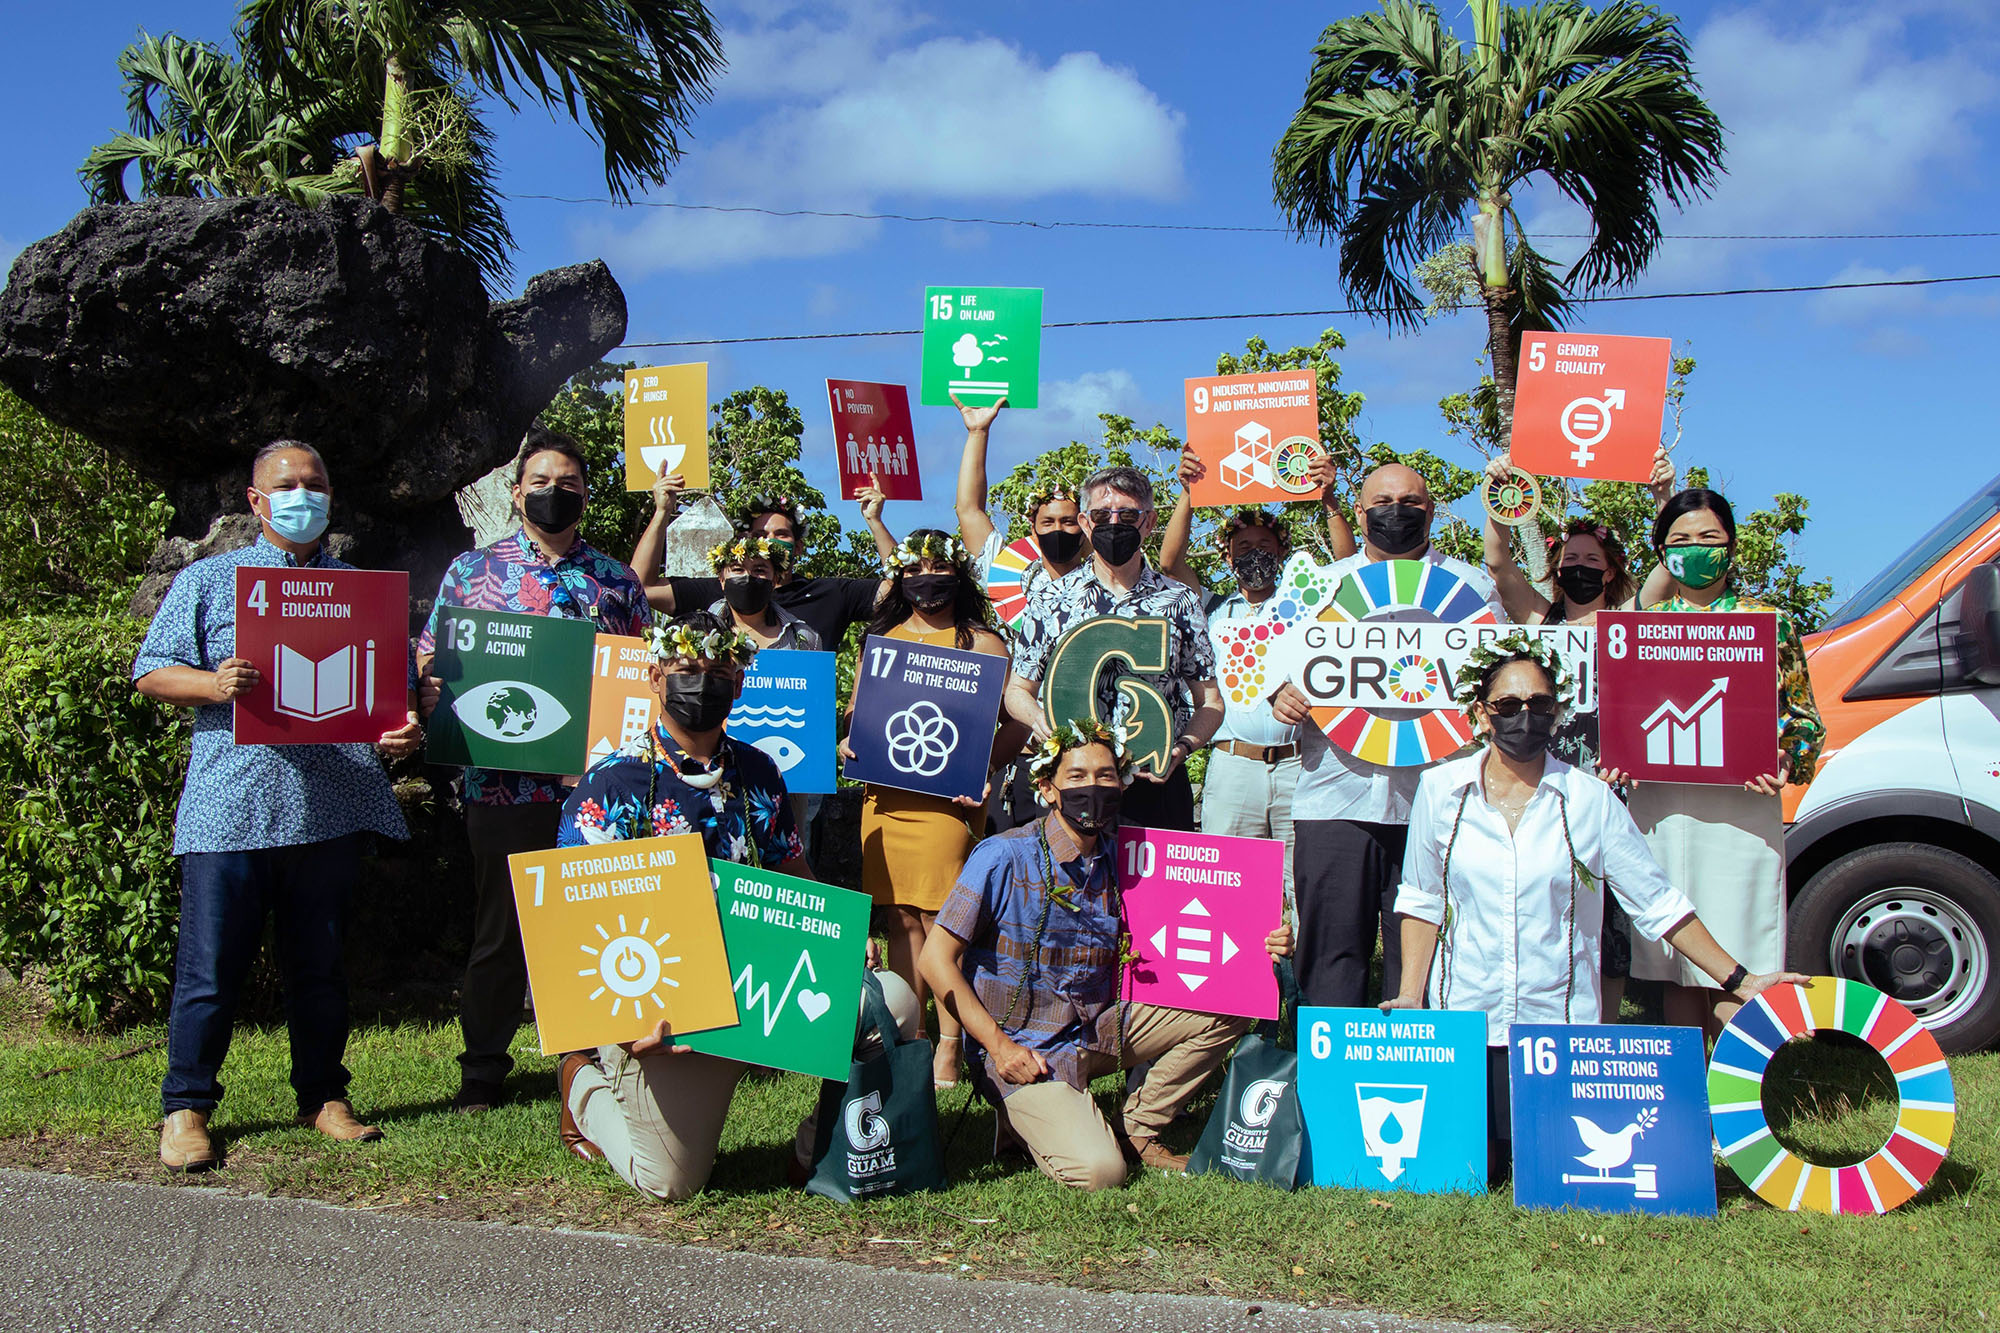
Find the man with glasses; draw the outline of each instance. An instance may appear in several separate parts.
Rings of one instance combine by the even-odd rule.
[[[1090,559],[1035,591],[1020,625],[1005,697],[1008,713],[1030,728],[1038,743],[1052,733],[1037,693],[1054,644],[1075,625],[1104,616],[1165,618],[1169,625],[1168,666],[1163,673],[1137,673],[1164,696],[1174,716],[1175,739],[1162,773],[1141,772],[1124,797],[1120,818],[1126,824],[1187,832],[1196,831],[1192,792],[1183,764],[1188,755],[1206,744],[1223,718],[1223,701],[1215,680],[1214,652],[1198,599],[1190,589],[1150,567],[1141,548],[1157,524],[1152,482],[1134,467],[1106,467],[1084,481],[1081,526],[1090,548]],[[1128,707],[1116,687],[1126,668],[1114,659],[1098,679],[1098,711],[1104,719],[1121,724]]]

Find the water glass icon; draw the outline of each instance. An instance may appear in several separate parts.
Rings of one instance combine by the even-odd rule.
[[[1419,1153],[1424,1108],[1428,1085],[1386,1084],[1363,1084],[1355,1087],[1365,1155],[1378,1159],[1384,1179],[1394,1183],[1403,1172],[1405,1162]]]

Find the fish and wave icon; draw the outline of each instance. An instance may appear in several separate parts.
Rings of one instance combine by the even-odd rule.
[[[746,736],[750,743],[770,757],[782,773],[788,773],[807,757],[806,748],[790,737],[779,733],[786,731],[805,732],[808,712],[805,708],[776,705],[739,705],[729,716],[727,725],[734,731],[766,732],[770,734]]]

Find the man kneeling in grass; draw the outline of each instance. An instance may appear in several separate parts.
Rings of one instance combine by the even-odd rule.
[[[757,648],[750,638],[708,611],[695,611],[651,631],[650,685],[662,704],[662,717],[646,736],[594,766],[565,802],[557,844],[566,847],[698,832],[710,858],[811,878],[783,781],[775,762],[754,746],[726,737],[723,726]],[[677,1045],[665,1020],[638,1041],[563,1055],[558,1072],[560,1138],[568,1150],[587,1161],[606,1160],[626,1183],[661,1200],[684,1200],[707,1185],[735,1087],[752,1066]],[[919,1012],[914,992],[892,973],[878,973],[890,1009],[905,1040],[918,1036]],[[811,1144],[809,1124],[799,1142]]]
[[[1091,719],[1065,723],[1039,748],[1029,767],[1047,816],[982,842],[972,853],[937,920],[919,962],[926,980],[978,1048],[968,1052],[978,1084],[1045,1172],[1063,1184],[1091,1190],[1115,1187],[1128,1177],[1127,1154],[1145,1166],[1180,1172],[1187,1161],[1160,1145],[1159,1134],[1252,1022],[1122,1001],[1118,986],[1128,942],[1117,878],[1114,825],[1129,770],[1121,733]],[[1088,1091],[1091,1079],[1144,1063],[1151,1071],[1124,1104],[1121,1131],[1112,1131]],[[1281,921],[1265,940],[1273,960],[1291,953],[1290,929]]]

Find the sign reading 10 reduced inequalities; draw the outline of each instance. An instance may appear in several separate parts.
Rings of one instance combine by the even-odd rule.
[[[427,761],[510,771],[565,774],[581,773],[587,765],[595,630],[590,621],[450,607],[442,613],[429,672],[441,682],[440,700],[429,721],[426,748]]]
[[[854,756],[844,766],[844,777],[937,796],[979,799],[984,789],[1008,663],[1007,657],[870,635],[863,646],[847,743]]]

